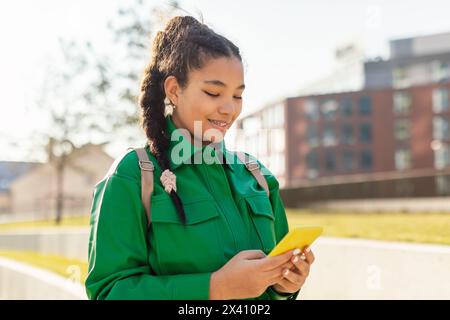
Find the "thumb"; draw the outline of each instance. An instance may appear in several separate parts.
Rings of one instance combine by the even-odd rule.
[[[260,262],[265,265],[263,266],[268,270],[274,269],[282,265],[288,261],[294,256],[292,255],[299,254],[301,250],[294,249],[296,250],[290,250],[282,254],[277,255],[272,257],[268,257]]]
[[[244,250],[239,253],[240,258],[251,260],[252,259],[260,259],[266,257],[265,253],[261,250]]]

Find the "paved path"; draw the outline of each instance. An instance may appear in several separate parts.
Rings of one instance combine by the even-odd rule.
[[[84,287],[80,283],[76,283],[71,279],[67,279],[59,275],[52,272],[10,259],[0,257],[0,295],[1,299],[26,299],[57,300],[61,299],[70,300],[74,299],[77,300],[87,299]]]
[[[310,275],[298,299],[450,299],[450,246],[440,245],[418,244],[341,238],[321,237],[312,247],[316,257],[316,261],[312,266]]]

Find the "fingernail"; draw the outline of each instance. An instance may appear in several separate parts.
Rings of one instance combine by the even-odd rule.
[[[289,269],[285,270],[284,275],[285,276],[287,276],[289,274],[289,270],[287,270]]]
[[[298,256],[297,256],[293,259],[293,263],[297,263],[298,259]]]
[[[309,253],[311,251],[310,247],[306,247],[305,250],[306,253]]]
[[[293,255],[297,255],[300,254],[301,250],[297,248],[297,250],[296,248],[293,252]]]

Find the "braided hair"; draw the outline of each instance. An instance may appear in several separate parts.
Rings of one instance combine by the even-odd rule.
[[[157,32],[152,45],[152,56],[150,62],[145,68],[140,87],[139,104],[141,125],[146,135],[151,152],[155,157],[162,171],[170,168],[170,163],[168,155],[170,140],[165,119],[165,106],[164,101],[165,97],[164,82],[168,76],[174,76],[181,87],[185,88],[188,82],[189,71],[201,69],[209,59],[225,57],[235,57],[242,61],[239,48],[226,38],[216,33],[207,26],[191,16],[177,16],[169,20],[163,30]],[[186,225],[186,217],[182,202],[176,191],[172,189],[170,195],[182,223]]]

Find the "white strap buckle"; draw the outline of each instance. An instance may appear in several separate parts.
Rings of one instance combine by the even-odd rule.
[[[245,163],[245,164],[247,168],[249,171],[253,171],[259,169],[259,165],[257,161],[251,160]]]
[[[148,171],[152,171],[154,170],[154,166],[152,162],[150,161],[144,161],[140,160],[139,163],[139,167],[140,165],[141,170]]]

